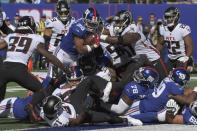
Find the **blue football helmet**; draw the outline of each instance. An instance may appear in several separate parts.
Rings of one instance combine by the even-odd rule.
[[[156,87],[158,83],[159,77],[158,73],[155,69],[147,67],[142,67],[140,68],[134,72],[133,77],[135,82],[144,87],[152,88]]]
[[[190,74],[183,68],[176,68],[172,70],[169,75],[172,80],[177,83],[184,88],[188,86],[188,83],[190,79]]]
[[[191,102],[189,106],[190,112],[191,112],[193,116],[197,117],[197,100],[193,101],[192,104]]]
[[[82,81],[84,77],[83,71],[81,70],[79,66],[74,66],[70,68],[71,73],[67,73],[66,76],[68,82],[75,81]]]
[[[88,10],[87,8],[83,14],[83,18],[82,18],[85,25],[86,30],[89,32],[95,33],[98,29],[100,21],[100,15],[99,15],[97,10],[94,8],[88,8]]]

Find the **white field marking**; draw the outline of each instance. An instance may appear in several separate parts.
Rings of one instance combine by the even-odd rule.
[[[15,92],[27,90],[28,89],[23,88],[20,86],[8,86],[6,90],[6,92]]]
[[[197,77],[190,77],[191,80],[197,80]]]

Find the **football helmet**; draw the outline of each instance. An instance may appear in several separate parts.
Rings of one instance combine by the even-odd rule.
[[[84,77],[82,69],[79,68],[79,66],[74,66],[70,68],[71,73],[67,73],[66,76],[68,82],[77,81],[82,81]]]
[[[118,34],[122,33],[123,32],[125,28],[129,26],[133,20],[133,16],[132,16],[131,12],[130,12],[126,10],[122,10],[118,12],[113,19],[114,23],[114,27],[113,28],[115,33]]]
[[[57,18],[64,22],[69,21],[67,20],[71,17],[70,12],[70,6],[67,2],[66,0],[59,0],[56,5],[56,10]]]
[[[20,18],[19,18],[17,26],[17,29],[21,30],[19,29],[24,30],[31,30],[33,34],[34,32],[35,34],[36,29],[36,25],[34,20],[33,17],[29,16],[24,16]]]
[[[83,14],[83,18],[82,19],[84,23],[86,30],[89,32],[95,33],[98,29],[100,21],[100,16],[98,12],[95,8],[88,8],[88,10],[87,8]]]
[[[178,8],[174,7],[169,7],[169,9],[168,7],[164,13],[164,20],[165,24],[169,27],[171,27],[178,23],[178,22],[180,18],[180,12]],[[170,20],[171,19],[173,20]]]
[[[191,102],[189,106],[190,112],[191,112],[193,116],[197,117],[197,100],[196,100],[192,102]]]
[[[146,67],[140,67],[139,69],[134,72],[133,77],[135,82],[144,87],[151,88],[152,88],[156,87],[158,83],[159,77],[158,73],[155,69]]]
[[[58,111],[62,106],[62,99],[60,97],[56,96],[55,96],[51,95],[53,96],[48,96],[44,102],[43,107],[44,114],[47,118],[51,120],[52,119],[56,117],[58,113]]]
[[[190,79],[190,74],[183,68],[176,68],[172,70],[169,74],[170,78],[175,82],[177,83],[184,88],[187,87]]]

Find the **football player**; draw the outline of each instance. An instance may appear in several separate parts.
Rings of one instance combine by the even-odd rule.
[[[133,66],[133,58],[137,57],[137,55],[145,54],[157,70],[159,70],[160,78],[159,82],[160,81],[165,77],[167,76],[167,72],[163,63],[161,59],[160,60],[160,55],[158,51],[151,45],[150,41],[145,38],[144,34],[143,34],[137,30],[136,24],[132,24],[133,19],[132,14],[128,11],[124,10],[120,10],[113,18],[113,21],[111,25],[105,30],[101,36],[101,40],[104,40],[105,43],[101,43],[102,46],[107,53],[111,58],[113,66],[118,70],[118,73],[121,73],[126,76],[129,74],[129,64],[127,63],[132,63],[131,66]],[[126,71],[120,72],[122,68],[127,69]],[[130,80],[126,82],[130,82],[132,80]],[[126,65],[127,68],[123,67]]]
[[[77,63],[77,57],[81,54],[87,53],[98,47],[100,43],[99,42],[99,38],[95,37],[95,44],[89,45],[85,45],[84,40],[86,36],[87,35],[91,33],[95,34],[96,33],[98,32],[98,28],[100,19],[100,17],[98,13],[95,8],[87,8],[83,14],[83,17],[72,24],[67,33],[64,35],[60,44],[56,49],[54,53],[61,62],[66,65],[70,67],[75,66]],[[52,72],[53,72],[51,67],[50,66],[48,72],[47,76],[47,80],[46,83],[50,83],[47,81],[51,81],[51,79],[53,76]]]
[[[169,99],[168,95],[171,94],[179,95],[183,95],[184,94],[184,90],[183,89],[187,87],[190,77],[189,73],[183,68],[175,68],[174,70],[170,72],[169,77],[167,77],[162,81],[158,87],[154,89],[152,93],[145,98],[139,101],[135,102],[125,114],[125,115],[129,115],[144,122],[150,122],[157,121],[164,122],[165,120],[165,114],[166,114],[164,109]]]
[[[134,81],[131,82],[126,85],[123,90],[119,101],[118,104],[116,104],[106,105],[108,106],[103,108],[109,108],[106,110],[109,110],[120,115],[127,111],[132,104],[132,103],[138,99],[142,99],[148,95],[150,93],[149,90],[150,89],[156,88],[156,87],[158,84],[158,80],[159,78],[158,73],[155,69],[146,67],[142,67],[135,71],[133,75]]]
[[[17,83],[23,87],[32,91],[35,92],[35,96],[31,102],[32,105],[37,102],[37,96],[42,96],[43,98],[46,94],[46,93],[43,89],[42,85],[27,69],[27,64],[29,59],[34,51],[36,50],[44,56],[55,65],[59,67],[61,69],[66,72],[69,72],[67,68],[53,55],[48,52],[48,51],[44,49],[43,42],[44,44],[44,40],[40,35],[36,35],[35,32],[36,27],[33,18],[29,16],[24,16],[19,19],[18,26],[15,32],[10,34],[3,39],[0,40],[0,49],[6,48],[7,47],[8,48],[7,53],[6,59],[5,59],[3,64],[1,64],[0,73],[1,71],[0,79],[1,77],[0,84],[0,88],[4,87],[8,82],[12,81]],[[4,98],[5,94],[5,92],[0,92],[2,97],[1,96],[0,101]]]
[[[98,33],[98,29],[100,20],[100,17],[98,11],[94,8],[89,8],[85,10],[83,14],[83,17],[75,22],[69,29],[69,30],[63,37],[59,47],[56,50],[57,57],[64,63],[69,66],[72,66],[76,64],[76,61],[79,54],[84,54],[90,52],[94,49],[98,47],[100,43],[99,42],[99,37],[97,34],[95,37],[95,43],[91,45],[85,45],[84,40],[87,35],[93,33],[91,34],[95,34]]]
[[[75,21],[75,18],[71,16],[71,12],[70,5],[65,0],[61,0],[56,3],[56,17],[50,18],[52,19],[47,19],[45,23],[45,32],[44,30],[45,45],[47,45],[49,53],[50,52],[55,54],[58,58],[58,59],[62,59],[57,56],[55,52],[54,52],[56,48],[60,43],[62,39],[63,36],[68,33],[68,31],[71,26]],[[56,77],[57,73],[58,73],[58,69],[55,67],[50,63],[49,65],[48,74],[51,77]],[[43,56],[43,60],[45,59]]]
[[[168,56],[167,67],[168,71],[172,70],[173,68],[182,67],[187,68],[187,62],[192,54],[193,50],[193,42],[191,36],[190,38],[191,31],[189,26],[181,23],[179,23],[180,16],[180,12],[178,8],[174,7],[168,7],[164,13],[164,16],[165,26],[161,26],[160,28],[160,32],[161,36],[160,41],[156,46],[159,51],[161,50],[164,44],[167,44],[168,52]]]
[[[24,107],[31,101],[34,94],[32,92],[32,94],[26,97],[27,98],[14,97],[10,97],[5,99],[0,102],[0,107],[2,107],[0,111],[0,117],[8,117],[15,118],[24,119],[27,117],[27,113],[24,111]],[[51,93],[48,94],[50,95],[52,94],[61,97],[63,101],[66,101],[69,97],[71,93],[76,87],[84,78],[83,73],[79,67],[73,67],[70,73],[67,73],[65,77],[66,81],[65,80],[61,82],[63,84],[58,84],[54,86],[58,86],[60,88],[54,88],[48,87],[46,90]],[[39,104],[35,106],[38,110]]]
[[[52,19],[47,19],[45,23],[45,29],[44,33],[45,43],[48,45],[49,42],[49,47],[48,51],[53,53],[55,49],[60,43],[62,39],[63,35],[65,35],[68,31],[70,27],[75,20],[75,18],[71,16],[71,14],[70,5],[65,0],[61,0],[56,3],[56,17],[50,18]]]

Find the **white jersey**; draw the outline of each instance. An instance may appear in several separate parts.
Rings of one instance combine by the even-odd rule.
[[[160,33],[164,38],[165,44],[167,44],[168,50],[168,57],[173,60],[178,58],[182,56],[186,56],[186,47],[184,41],[184,37],[189,34],[191,33],[190,27],[184,24],[181,24],[179,23],[172,32],[169,31],[167,27],[168,26],[161,26],[160,29]]]
[[[68,126],[69,124],[69,118],[72,118],[76,119],[76,113],[74,108],[71,104],[67,103],[63,103],[62,106],[63,107],[59,110],[56,118],[52,119],[51,120],[47,118],[44,114],[43,108],[41,108],[40,116],[52,127],[61,127]]]
[[[154,46],[153,47],[149,40],[147,40],[143,33],[140,32],[135,24],[130,24],[122,33],[121,35],[123,36],[124,34],[128,32],[135,33],[139,33],[141,35],[141,39],[139,40],[135,43],[131,43],[131,45],[129,46],[125,46],[124,51],[126,55],[125,56],[127,60],[129,56],[134,57],[139,54],[146,54],[148,58],[150,61],[154,61],[160,58],[160,54]],[[121,65],[120,63],[124,64],[126,61],[124,63],[125,58],[123,57],[121,58],[120,54],[116,51],[114,45],[106,44],[108,43],[102,43],[101,41],[101,45],[105,47],[103,48],[107,48],[103,50],[108,50],[109,53],[112,58],[113,65]],[[111,25],[108,27],[111,36],[116,36],[113,29],[113,25]],[[109,51],[109,47],[110,49],[112,51]],[[130,53],[130,54],[128,53],[129,51]]]
[[[8,45],[7,56],[4,62],[16,62],[21,63],[27,65],[29,59],[35,50],[37,49],[37,45],[40,43],[44,43],[44,39],[40,35],[34,34],[28,34],[12,33],[5,37],[4,39],[7,43]]]
[[[70,21],[69,20],[65,26],[57,17],[55,17],[51,19],[47,19],[45,23],[45,28],[50,28],[52,29],[52,33],[51,38],[49,43],[49,47],[48,51],[53,52],[54,52],[55,48],[59,45],[62,39],[63,35],[67,33],[71,25],[74,23],[75,19],[75,18],[72,17]]]

